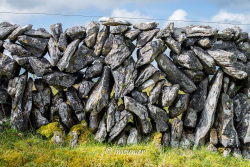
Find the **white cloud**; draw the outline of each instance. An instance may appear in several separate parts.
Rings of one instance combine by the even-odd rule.
[[[250,13],[233,13],[225,11],[221,11],[210,19],[212,20],[210,21],[215,22],[231,23],[238,24],[245,24],[249,23]],[[235,25],[221,24],[216,24],[218,25],[213,25],[220,29],[224,29],[225,28],[234,26]],[[244,31],[248,31],[250,30],[250,26],[243,25],[239,25]]]
[[[174,11],[168,18],[168,20],[173,20],[174,23],[176,27],[181,27],[189,25],[190,23],[185,22],[181,21],[182,20],[188,21],[186,20],[188,20],[187,17],[188,13],[184,10],[182,9],[178,9]],[[165,23],[167,26],[168,21]],[[178,21],[176,20],[180,20],[180,21]]]
[[[152,18],[143,14],[139,11],[135,10],[137,11],[129,11],[125,9],[121,9],[117,8],[118,9],[114,9],[111,14],[111,17],[126,17],[125,20],[127,20],[133,23],[136,23],[146,21],[142,19],[128,19],[131,18],[145,18],[149,19]]]

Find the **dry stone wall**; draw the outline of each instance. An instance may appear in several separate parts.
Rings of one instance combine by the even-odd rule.
[[[207,144],[209,149],[214,150],[218,147],[226,148],[224,153],[242,154],[246,157],[250,157],[250,56],[250,40],[247,32],[243,32],[239,27],[227,28],[220,31],[209,26],[195,25],[178,28],[171,22],[163,29],[157,28],[158,24],[154,22],[139,23],[133,25],[128,21],[111,18],[101,18],[100,23],[93,21],[86,26],[77,26],[69,28],[63,31],[61,22],[50,26],[50,33],[44,29],[32,29],[32,25],[20,26],[4,22],[0,23],[0,101],[1,107],[0,120],[10,117],[12,126],[21,131],[38,128],[52,122],[58,122],[67,134],[71,127],[85,120],[95,136],[95,140],[102,142],[110,142],[118,144],[134,144],[142,141],[155,132],[162,132],[162,144],[166,146],[189,148]],[[78,134],[74,134],[76,141]]]

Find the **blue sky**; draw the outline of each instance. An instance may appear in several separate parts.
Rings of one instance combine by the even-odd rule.
[[[250,22],[250,4],[249,0],[156,0],[152,1],[148,0],[67,0],[0,0],[0,12],[8,11],[17,12],[44,12],[53,13],[76,14],[86,15],[105,16],[139,17],[181,20],[190,20],[228,22],[245,24]],[[34,28],[44,27],[48,28],[50,24],[61,22],[64,29],[76,25],[84,25],[92,20],[98,20],[98,18],[69,17],[55,16],[31,15],[22,15],[0,14],[0,21],[8,21],[22,25],[30,23],[34,25]],[[210,24],[213,26],[221,29],[230,26],[228,25]],[[176,22],[175,26],[183,26],[193,24],[189,23]],[[240,26],[246,31],[250,31],[250,26]],[[167,23],[164,21],[159,21],[161,28]],[[130,20],[134,22],[140,22],[145,20]]]

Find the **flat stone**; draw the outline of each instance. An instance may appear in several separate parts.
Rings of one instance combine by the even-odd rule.
[[[176,98],[178,94],[178,92],[180,88],[181,87],[177,84],[176,84],[172,86],[163,87],[162,92],[162,96],[161,100],[162,106],[171,106],[174,101]]]
[[[96,77],[102,74],[103,70],[104,62],[103,64],[103,60],[104,59],[100,58],[96,60],[95,60],[92,65],[87,68],[85,74],[85,78],[88,79]]]
[[[122,65],[117,68],[111,71],[115,82],[115,98],[117,99],[121,97],[123,97],[129,93],[134,89],[134,83],[137,76],[137,71],[135,67],[135,63],[132,57],[129,57],[128,59],[124,61]]]
[[[125,96],[124,99],[125,109],[132,112],[139,118],[142,132],[144,134],[149,134],[152,130],[152,126],[149,117],[147,108],[143,105],[137,102],[132,98],[127,96]]]
[[[212,126],[214,122],[215,113],[217,105],[221,90],[222,86],[223,76],[223,72],[220,70],[219,70],[216,75],[213,83],[212,84],[206,100],[203,111],[202,111],[200,120],[196,128],[195,137],[195,144],[196,146],[202,143],[205,137]]]
[[[41,28],[40,28],[36,30],[32,29],[25,32],[24,31],[24,35],[25,35],[38,38],[49,38],[52,36],[45,30],[47,29]]]
[[[157,28],[158,24],[159,23],[153,22],[141,22],[143,23],[138,23],[133,25],[134,30],[135,29],[138,29],[144,31],[151,30]]]
[[[59,113],[60,119],[64,126],[69,129],[74,125],[74,122],[72,118],[71,109],[67,103],[63,102],[59,105]]]
[[[131,41],[134,41],[138,36],[141,32],[139,29],[132,29],[130,30],[125,33],[125,37],[129,38]]]
[[[85,43],[87,47],[92,48],[93,48],[96,43],[97,36],[99,31],[100,25],[98,22],[92,21],[87,25],[86,29],[86,33],[87,35],[85,39],[84,40]]]
[[[3,47],[14,55],[17,55],[23,57],[31,56],[31,53],[26,50],[26,49],[21,46],[20,45],[9,42],[4,42]]]
[[[55,40],[56,41],[58,41],[60,36],[63,32],[62,25],[61,23],[58,23],[50,25],[50,29],[52,36]]]
[[[157,58],[156,56],[156,61],[158,65],[158,66],[166,75],[166,77],[171,83],[175,84],[179,84],[181,88],[182,89],[186,92],[190,93],[196,90],[196,87],[192,80],[188,78],[185,74],[181,72],[175,64],[164,54],[160,54]]]
[[[164,29],[162,29],[157,33],[156,38],[161,39],[159,38],[164,39],[168,37],[171,37],[172,33],[173,35],[174,29],[174,22],[169,22]]]
[[[152,29],[154,30],[142,31],[138,36],[136,46],[137,48],[141,48],[146,45],[149,41],[151,41],[154,37],[159,31],[159,29]]]
[[[0,23],[0,40],[6,39],[8,36],[9,35],[18,27],[17,25],[13,25],[7,22],[4,22]]]
[[[69,28],[65,30],[65,32],[67,36],[67,38],[68,36],[70,40],[73,41],[77,39],[82,39],[86,37],[86,28],[82,26],[76,26]]]
[[[77,49],[78,45],[79,45],[80,41],[81,40],[77,39],[75,40],[68,45],[61,59],[58,61],[57,66],[61,72],[62,71],[65,70],[69,64],[69,62],[71,58]]]
[[[94,83],[90,81],[83,80],[80,84],[78,90],[79,93],[78,93],[80,97],[81,98],[83,99],[87,97],[88,95],[89,97],[89,94],[94,85]]]
[[[156,125],[156,128],[157,132],[165,132],[169,129],[168,122],[169,117],[167,112],[156,106],[149,104],[147,106],[148,108],[150,117],[152,118]]]
[[[142,84],[152,76],[157,70],[153,65],[149,64],[145,66],[138,72],[138,76],[135,82],[135,86],[137,87],[141,85]]]
[[[172,37],[167,37],[164,41],[165,43],[170,49],[172,51],[176,54],[179,55],[181,52],[181,44],[173,39]]]
[[[20,68],[16,62],[12,59],[6,55],[5,55],[1,53],[0,54],[0,76],[3,77],[7,77],[8,79],[13,78],[13,77],[18,75],[19,73]]]
[[[150,93],[149,97],[148,100],[149,98],[149,103],[152,104],[153,104],[157,103],[160,97],[161,91],[162,93],[162,88],[165,82],[166,81],[160,81],[156,83],[156,84]]]
[[[43,58],[29,57],[29,61],[30,65],[34,72],[37,77],[42,77],[44,74],[52,72],[51,66],[50,62],[46,59],[42,57]]]
[[[112,26],[125,25],[130,26],[131,24],[131,23],[125,20],[120,19],[118,18],[106,17],[102,17],[98,20],[104,25],[108,26]]]
[[[97,36],[95,48],[94,46],[94,53],[98,56],[100,56],[102,52],[102,50],[106,40],[108,39],[110,31],[110,27],[108,26],[103,26],[103,27],[99,32]]]
[[[178,55],[172,54],[173,61],[174,63],[179,65],[185,68],[196,71],[199,71],[203,69],[203,67],[199,60],[196,56],[193,51],[189,50],[188,51],[184,51],[180,54]]]
[[[56,71],[51,73],[50,73],[43,76],[43,80],[44,78],[48,84],[51,85],[57,86],[70,87],[73,85],[77,77],[71,74],[69,74],[61,72]]]
[[[66,68],[66,72],[73,73],[74,73],[81,70],[86,67],[93,62],[98,58],[94,53],[95,52],[84,45],[81,45],[75,52],[70,59],[67,67]]]
[[[110,33],[113,34],[123,34],[130,29],[130,27],[125,25],[117,25],[119,26],[115,26]]]
[[[171,135],[170,146],[174,148],[175,148],[179,147],[181,138],[182,137],[183,127],[183,123],[179,118],[175,118],[172,122],[171,127]]]
[[[82,122],[80,121],[85,120],[85,114],[83,105],[79,97],[78,98],[78,93],[76,89],[74,87],[70,87],[66,93],[67,100],[69,101],[69,104],[74,111],[76,115],[79,122]]]
[[[197,25],[192,25],[185,27],[187,36],[188,37],[205,37],[214,36],[216,35],[218,31],[217,29],[213,29],[213,28],[209,26]]]
[[[151,63],[159,54],[163,53],[166,49],[166,48],[163,42],[161,41],[163,40],[155,40],[157,41],[152,41],[148,43],[143,47],[139,50],[138,55],[138,59],[136,63],[136,66],[139,67],[143,65]]]
[[[89,112],[91,111],[100,112],[103,108],[107,106],[109,102],[110,89],[111,85],[110,86],[111,75],[110,68],[106,66],[105,65],[103,72],[103,73],[97,84],[94,87],[88,99],[87,100],[85,108],[85,111]]]
[[[22,27],[20,26],[15,29],[8,37],[8,39],[13,40],[11,41],[15,41],[16,40],[18,36],[22,35],[27,31],[32,29],[32,25],[31,24],[27,24],[29,25],[26,25]]]
[[[121,65],[132,53],[132,51],[126,44],[125,40],[123,36],[118,35],[114,37],[113,44],[113,45],[111,50],[105,58],[105,63],[111,66],[111,69],[114,69]]]
[[[131,92],[131,95],[134,99],[140,103],[147,103],[148,99],[148,97],[146,93],[144,92],[142,92],[134,90]]]
[[[218,65],[222,67],[223,71],[234,78],[239,79],[243,79],[247,77],[247,73],[244,71],[244,67],[245,68],[243,63],[237,62],[237,60],[233,52],[230,52],[222,50],[208,50],[208,52],[215,60]]]
[[[170,118],[173,118],[178,116],[183,113],[183,112],[187,110],[188,105],[189,101],[189,94],[180,95],[180,93],[177,97],[176,101],[175,99],[176,102],[174,104],[169,107],[169,114]]]

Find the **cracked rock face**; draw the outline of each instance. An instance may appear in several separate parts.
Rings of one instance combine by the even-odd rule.
[[[128,58],[128,59],[124,61],[123,65],[120,66],[116,69],[112,70],[112,74],[114,78],[115,84],[115,98],[117,99],[121,97],[123,97],[129,93],[134,89],[134,83],[137,76],[137,71],[135,67],[135,63],[133,59],[132,58]]]
[[[156,106],[149,104],[147,106],[148,108],[150,117],[153,119],[156,124],[156,130],[159,132],[165,132],[169,129],[168,122],[169,117],[167,112]]]
[[[196,128],[195,137],[195,145],[198,145],[203,142],[204,138],[212,126],[214,122],[215,113],[222,86],[223,74],[224,73],[220,70],[219,70],[216,75],[213,83],[208,94],[204,107],[203,111],[202,111],[200,120]]]
[[[192,80],[190,79],[176,67],[176,66],[166,55],[162,54],[160,54],[157,58],[156,56],[156,61],[158,65],[159,68],[166,74],[166,78],[171,82],[175,84],[179,84],[182,89],[186,92],[190,93],[196,90],[196,87]]]
[[[244,69],[245,68],[243,63],[237,62],[237,60],[233,52],[230,52],[222,50],[209,50],[208,52],[215,60],[218,65],[222,67],[223,71],[229,75],[237,79],[243,79],[247,77],[247,74]]]
[[[125,96],[124,99],[125,109],[132,112],[133,113],[139,118],[141,126],[142,130],[141,128],[143,134],[147,134],[151,132],[152,128],[151,122],[150,121],[148,112],[147,108],[143,105],[137,102],[132,98],[127,96]]]
[[[94,87],[86,103],[85,110],[88,112],[92,111],[99,112],[105,107],[107,106],[109,102],[110,88],[110,77],[111,75],[110,68],[106,66],[105,65],[102,76],[99,80],[98,82]]]

